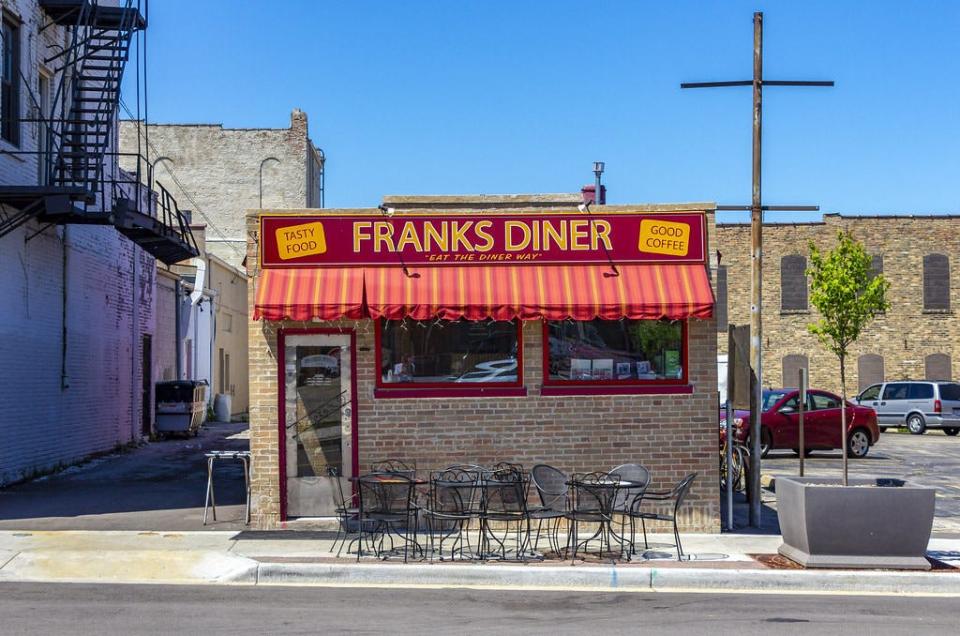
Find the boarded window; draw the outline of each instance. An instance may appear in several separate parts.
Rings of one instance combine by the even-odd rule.
[[[858,357],[858,382],[859,392],[872,385],[884,382],[884,361],[882,355],[872,354],[865,354]]]
[[[923,261],[923,293],[925,310],[949,310],[950,306],[949,279],[949,261],[947,255],[937,254],[925,255]]]
[[[948,381],[952,380],[951,357],[946,354],[932,354],[925,357],[925,379],[932,381]]]
[[[806,268],[806,257],[798,255],[788,255],[781,258],[781,311],[805,311],[808,307]]]
[[[782,387],[797,387],[799,383],[799,369],[808,369],[808,359],[806,355],[791,354],[783,357],[782,362]]]
[[[716,274],[716,300],[715,313],[717,320],[717,326],[718,332],[726,332],[728,328],[728,297],[727,274],[727,266],[718,266]]]
[[[869,274],[869,278],[872,280],[877,276],[883,273],[883,255],[873,255],[871,260],[871,264]]]

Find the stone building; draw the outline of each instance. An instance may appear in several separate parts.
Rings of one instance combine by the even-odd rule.
[[[205,224],[207,251],[242,270],[246,248],[245,211],[254,208],[280,209],[315,208],[323,207],[325,153],[310,140],[306,113],[296,108],[291,113],[290,128],[226,128],[221,124],[144,124],[126,119],[120,123],[121,151],[136,152],[140,130],[140,148],[156,165],[156,180],[175,196],[182,206],[191,210],[195,222]]]
[[[292,113],[289,129],[225,128],[219,124],[146,124],[131,120],[120,121],[120,145],[125,152],[145,152],[155,164],[155,181],[191,209],[193,231],[198,237],[202,255],[172,268],[182,279],[183,287],[203,286],[200,295],[179,297],[183,325],[208,326],[179,334],[180,359],[179,378],[209,380],[208,395],[212,406],[217,395],[230,395],[232,415],[246,413],[248,400],[247,382],[246,277],[243,272],[246,247],[244,210],[262,205],[272,208],[323,207],[324,153],[310,141],[306,114],[297,108]],[[160,322],[174,321],[172,312],[157,317]]]
[[[838,230],[849,230],[873,257],[873,268],[890,280],[889,310],[872,322],[855,346],[848,364],[848,391],[852,393],[879,381],[905,379],[956,379],[960,371],[960,279],[956,269],[960,263],[960,216],[849,216],[827,213],[819,223],[772,223],[764,225],[763,328],[763,374],[765,386],[796,386],[799,367],[808,367],[811,386],[839,392],[839,363],[806,328],[818,315],[809,302],[809,282],[804,273],[809,261],[810,242],[825,250],[835,246]],[[750,294],[750,228],[748,224],[717,224],[720,264],[717,274],[718,300],[718,352],[727,353],[726,323],[749,324]]]
[[[150,195],[149,170],[125,172],[116,164],[117,114],[121,70],[146,21],[130,2],[4,0],[2,10],[3,66],[0,107],[0,375],[0,485],[27,479],[149,436],[154,424],[153,385],[165,372],[154,361],[152,342],[157,335],[157,293],[156,258],[169,263],[197,254],[188,232],[182,232],[175,200],[160,202]],[[147,166],[143,157],[134,157],[133,166]]]
[[[253,520],[258,527],[275,527],[297,518],[327,516],[333,513],[332,467],[345,481],[383,458],[402,458],[424,471],[453,464],[547,463],[571,474],[610,469],[634,461],[649,468],[656,487],[670,487],[690,472],[700,474],[681,513],[682,529],[719,532],[716,335],[710,276],[714,251],[713,204],[594,206],[590,218],[577,208],[580,195],[540,196],[386,197],[381,209],[252,211],[248,218],[250,382],[250,441],[253,458]],[[547,248],[548,223],[569,223],[585,229],[595,222],[608,224],[614,237],[608,250],[560,240]],[[658,241],[660,252],[644,256],[644,227],[672,232],[680,228],[696,237]],[[472,239],[485,245],[475,249],[465,229],[475,219],[488,226]],[[383,253],[393,223],[402,241]],[[317,256],[295,256],[305,250]]]

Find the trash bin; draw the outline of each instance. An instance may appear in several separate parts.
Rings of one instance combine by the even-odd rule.
[[[158,433],[183,433],[196,435],[205,418],[206,412],[206,396],[207,382],[203,380],[177,380],[156,382],[156,429]]]
[[[230,422],[231,420],[232,408],[232,396],[229,394],[216,394],[214,398],[214,416],[216,421],[225,422]]]

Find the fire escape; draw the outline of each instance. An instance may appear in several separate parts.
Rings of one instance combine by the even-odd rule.
[[[132,0],[122,0],[112,5],[101,5],[98,0],[38,0],[50,21],[44,29],[55,24],[67,29],[66,48],[51,52],[43,62],[54,69],[48,112],[42,112],[38,97],[22,72],[19,80],[29,93],[32,115],[19,120],[40,126],[38,148],[10,153],[37,157],[39,178],[36,183],[0,186],[0,204],[5,204],[8,214],[0,216],[0,238],[33,219],[44,225],[86,224],[111,225],[167,265],[198,255],[199,249],[174,198],[160,184],[154,182],[153,167],[140,153],[121,153],[116,150],[119,144],[117,123],[121,86],[134,35],[146,28],[146,20]]]

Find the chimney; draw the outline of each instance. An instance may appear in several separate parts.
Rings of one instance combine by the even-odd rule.
[[[607,190],[605,185],[601,185],[599,204],[597,203],[595,195],[595,185],[586,185],[581,188],[581,192],[584,203],[604,205],[606,204],[606,192]]]

